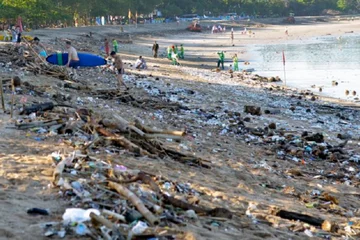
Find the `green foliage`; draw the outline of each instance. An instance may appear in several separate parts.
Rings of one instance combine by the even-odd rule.
[[[158,9],[167,17],[179,16],[185,14],[196,13],[200,15],[220,15],[225,13],[234,12],[241,14],[261,16],[286,16],[291,12],[297,15],[314,15],[321,14],[324,9],[328,9],[339,10],[344,12],[353,11],[358,11],[360,7],[360,0],[195,0],[103,0],[2,0],[0,3],[0,17],[3,19],[16,19],[20,14],[25,21],[38,24],[54,22],[59,20],[72,22],[75,18],[80,19],[84,19],[85,22],[97,16],[114,15],[119,15],[126,16],[129,8],[134,15],[136,11],[140,14],[150,14],[155,8]]]
[[[354,11],[358,11],[360,8],[360,0],[338,0],[337,3],[338,10],[339,9],[343,11],[350,11],[348,10]]]

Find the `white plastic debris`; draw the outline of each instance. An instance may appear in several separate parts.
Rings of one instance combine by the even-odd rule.
[[[194,210],[188,210],[185,212],[185,216],[190,219],[197,219],[198,217]]]
[[[95,209],[90,209],[86,210],[78,208],[69,208],[65,210],[65,212],[62,217],[63,218],[63,222],[66,226],[67,225],[71,223],[82,223],[90,220],[90,213],[93,213],[97,215],[101,215],[100,214],[99,210]]]

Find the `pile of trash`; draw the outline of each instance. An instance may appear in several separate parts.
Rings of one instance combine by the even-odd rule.
[[[34,75],[41,74],[58,78],[62,80],[67,80],[72,79],[67,69],[62,66],[52,65],[48,63],[42,58],[37,54],[30,44],[19,47],[11,44],[6,44],[0,46],[0,66],[4,67],[10,72],[16,71],[14,70],[20,67],[22,71],[32,72]]]
[[[161,176],[155,176],[136,169],[130,169],[121,164],[121,160],[115,159],[99,159],[83,154],[79,151],[75,151],[67,157],[55,152],[51,156],[56,166],[53,177],[53,184],[60,189],[59,194],[64,198],[69,200],[74,207],[67,209],[63,216],[62,224],[52,224],[46,226],[45,236],[55,235],[64,236],[64,234],[90,235],[96,238],[111,239],[132,239],[132,237],[141,237],[145,239],[169,239],[182,238],[186,233],[178,229],[177,225],[184,226],[188,222],[198,218],[198,215],[232,219],[232,213],[226,209],[220,208],[212,209],[201,205],[198,197],[200,193],[191,188],[191,184],[174,182]]]
[[[27,129],[39,135],[35,140],[42,141],[41,136],[61,136],[63,142],[77,149],[73,153],[66,155],[56,152],[51,155],[55,168],[53,175],[53,186],[59,189],[60,196],[70,202],[74,207],[66,210],[63,216],[63,221],[44,224],[44,235],[49,237],[54,236],[64,237],[70,235],[86,235],[93,238],[112,239],[131,239],[135,238],[152,239],[181,239],[188,234],[182,227],[202,217],[208,218],[212,227],[218,222],[233,218],[234,213],[225,208],[208,206],[207,201],[200,200],[203,193],[194,188],[187,182],[173,181],[163,176],[150,173],[143,169],[129,167],[119,155],[136,160],[138,158],[172,160],[198,168],[212,168],[211,162],[193,155],[180,152],[182,140],[187,133],[183,130],[158,130],[145,125],[140,118],[130,122],[116,114],[110,119],[86,109],[69,110],[67,106],[55,106],[52,102],[23,107],[15,127],[22,130]],[[325,137],[319,133],[314,134],[304,133],[300,137],[293,134],[284,134],[273,124],[265,129],[245,127],[241,114],[227,111],[226,115],[240,135],[249,138],[248,143],[270,146],[280,159],[289,160],[305,164],[326,159],[329,163],[339,161],[343,163],[345,173],[319,172],[309,172],[298,170],[288,170],[288,177],[296,178],[308,176],[325,179],[344,180],[344,184],[358,184],[358,162],[360,157],[354,153],[343,150],[346,142],[341,146],[332,146],[325,142]],[[259,208],[249,206],[246,216],[253,222],[269,221],[269,215],[288,220],[301,220],[292,231],[303,231],[305,235],[314,236],[314,232],[328,236],[329,231],[351,235],[357,234],[355,218],[353,225],[343,226],[324,219],[279,209],[269,213],[270,206],[265,206],[266,214]],[[336,210],[346,213],[346,209],[340,207],[337,199],[325,191],[314,190],[304,200],[308,208],[326,209],[328,211]],[[248,105],[243,111],[257,115],[261,109]],[[297,196],[293,189],[284,188],[282,191]],[[265,163],[259,166],[271,171],[271,167]],[[167,141],[178,146],[178,148],[169,147]],[[258,139],[249,139],[250,134],[256,135]],[[235,125],[240,122],[242,126],[240,130]],[[326,232],[319,232],[316,227],[320,228]]]
[[[194,190],[187,182],[177,182],[141,170],[129,168],[122,163],[121,158],[112,157],[114,152],[132,158],[159,159],[170,160],[201,168],[211,168],[211,162],[200,158],[193,154],[182,153],[175,148],[168,146],[167,142],[179,144],[186,134],[184,130],[160,130],[145,126],[139,118],[131,123],[115,113],[113,119],[98,116],[90,110],[84,109],[75,110],[65,106],[58,106],[51,103],[44,103],[23,107],[14,126],[20,130],[27,130],[28,134],[35,133],[35,141],[42,141],[46,138],[56,138],[60,141],[73,147],[77,150],[67,156],[57,151],[51,154],[55,168],[52,182],[54,187],[59,188],[61,197],[68,200],[75,207],[65,210],[62,223],[48,223],[43,226],[45,236],[86,235],[96,238],[109,239],[131,239],[136,236],[148,239],[169,239],[182,238],[187,233],[178,229],[176,225],[183,226],[189,221],[197,219],[198,215],[226,219],[231,219],[233,214],[225,208],[213,208],[202,204],[198,198],[201,193]],[[38,209],[32,209],[39,214],[47,214]],[[97,156],[96,152],[103,152],[102,158]]]
[[[17,93],[46,98],[46,102],[34,101],[32,106],[23,101],[21,108],[13,102],[11,108],[20,109],[14,128],[27,131],[26,135],[37,141],[54,140],[72,147],[75,151],[70,154],[55,152],[51,154],[54,167],[52,186],[59,190],[59,195],[73,206],[65,211],[62,221],[43,224],[44,235],[61,237],[79,235],[85,235],[95,239],[183,239],[190,234],[185,229],[193,227],[226,232],[245,231],[261,223],[300,233],[307,236],[352,235],[359,234],[357,213],[339,204],[339,200],[330,192],[319,187],[304,193],[285,185],[271,185],[271,181],[262,183],[261,187],[278,191],[292,200],[298,198],[304,207],[325,212],[332,216],[331,220],[299,213],[302,209],[287,211],[281,207],[271,211],[273,200],[254,206],[249,203],[256,194],[261,198],[262,192],[248,195],[241,185],[246,189],[254,189],[261,177],[248,172],[259,168],[263,173],[271,172],[282,180],[302,178],[321,180],[327,183],[358,187],[360,175],[358,163],[360,157],[356,149],[349,148],[357,134],[348,136],[347,130],[358,129],[359,125],[354,124],[350,121],[357,118],[355,113],[345,110],[340,113],[305,100],[300,102],[299,96],[294,97],[259,94],[246,88],[234,87],[237,82],[226,74],[210,73],[203,77],[213,83],[224,83],[229,85],[209,85],[204,92],[199,88],[182,86],[163,79],[135,74],[123,76],[126,83],[133,82],[140,94],[139,100],[128,92],[120,92],[113,89],[100,89],[97,84],[106,84],[111,88],[111,80],[98,74],[96,85],[64,82],[50,86],[35,87],[32,82],[23,82],[23,89],[16,89]],[[224,144],[217,139],[222,137],[229,137],[225,140],[233,143],[233,147],[252,147],[270,156],[277,163],[271,164],[267,160],[251,159],[232,159],[231,154],[228,161],[247,166],[251,170],[239,171],[235,168],[227,169],[227,165],[200,157],[192,150],[196,148],[220,158]],[[218,177],[210,188],[195,186],[190,181],[187,171],[194,168],[197,175],[204,174]],[[147,166],[156,161],[170,166],[166,177],[160,171],[150,171]],[[144,120],[134,116],[146,116],[161,128],[168,123],[181,130],[161,129],[147,126]],[[322,130],[314,131],[317,125],[339,132],[337,145]],[[239,187],[233,186],[228,195],[223,189],[215,190],[214,183],[219,185],[222,180],[227,184],[239,181]],[[306,121],[313,129],[289,127],[288,119]],[[172,169],[176,163],[185,167],[181,173]],[[278,166],[290,163],[300,168],[288,169]],[[36,214],[50,214],[44,209],[31,209]],[[229,93],[227,97],[211,95],[217,91]],[[343,218],[335,224],[333,219],[346,216],[350,220],[346,224]],[[82,77],[95,75],[96,70],[88,70]],[[330,117],[317,114],[321,110],[329,112]],[[129,105],[134,107],[131,111],[121,112]],[[170,175],[186,175],[182,178],[170,177]],[[214,149],[202,148],[206,143]],[[226,180],[227,174],[234,182]],[[301,166],[312,166],[311,171],[307,168]],[[280,116],[290,117],[284,120]],[[184,73],[191,73],[185,68]]]

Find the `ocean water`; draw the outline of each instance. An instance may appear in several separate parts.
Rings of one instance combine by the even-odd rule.
[[[360,96],[360,36],[346,34],[340,37],[328,36],[301,41],[293,41],[282,44],[270,45],[254,45],[249,51],[253,60],[251,64],[255,69],[255,73],[264,76],[278,76],[282,79],[284,85],[284,70],[282,53],[284,50],[285,60],[286,82],[287,86],[294,87],[301,89],[308,89],[323,95],[348,100],[357,101]],[[338,86],[333,86],[333,81],[337,82]],[[351,93],[346,96],[346,89]]]

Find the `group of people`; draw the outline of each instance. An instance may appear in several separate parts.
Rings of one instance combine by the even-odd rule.
[[[226,26],[222,27],[219,25],[220,26],[213,25],[212,29],[211,27],[211,32],[212,34],[222,32],[220,33],[225,33],[226,31]],[[209,26],[208,28],[210,28]]]
[[[4,41],[10,41],[17,44],[18,46],[21,42],[21,34],[22,32],[20,27],[18,26],[12,26],[12,27],[6,30],[4,30]]]
[[[183,44],[181,44],[179,49],[178,45],[176,45],[168,46],[167,51],[167,58],[170,60],[172,60],[172,64],[175,65],[179,65],[178,59],[184,59],[185,50],[184,49]]]
[[[110,44],[108,39],[106,37],[104,40],[104,49],[107,57],[110,56]],[[112,52],[113,50],[116,54],[118,51],[118,47],[119,47],[118,43],[116,39],[113,39],[112,42]]]
[[[12,42],[19,44],[21,43],[21,28],[18,26],[15,27],[14,25],[11,30],[12,38]]]
[[[216,54],[218,54],[218,59],[217,68],[220,68],[220,64],[223,71],[224,69],[225,53],[224,51],[220,51]],[[236,54],[232,57],[233,63],[233,71],[239,71],[239,63],[237,54]]]

